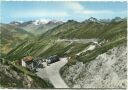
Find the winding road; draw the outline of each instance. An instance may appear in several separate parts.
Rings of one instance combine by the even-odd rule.
[[[46,63],[42,65],[45,65],[45,68],[36,70],[39,71],[35,74],[38,74],[36,75],[42,78],[43,79],[49,79],[56,89],[57,88],[69,88],[61,77],[59,72],[61,68],[62,67],[68,62],[67,58],[60,58],[60,61],[56,62],[52,64],[49,65],[51,66],[47,66]],[[81,43],[85,44],[90,42],[97,43],[97,39],[71,39],[73,40],[67,39],[58,39],[57,42],[64,42],[62,41],[66,42],[70,42],[73,43],[71,42],[77,43]]]
[[[38,76],[42,78],[42,79],[47,78],[49,79],[56,89],[57,88],[68,88],[68,87],[61,77],[59,71],[61,68],[62,67],[67,63],[67,58],[60,58],[60,61],[57,62],[52,64],[49,66],[45,66],[45,68],[36,70],[39,72],[36,73],[37,75]]]
[[[85,44],[90,42],[97,43],[99,41],[96,39],[59,39],[56,41],[61,42],[68,42],[81,43]]]

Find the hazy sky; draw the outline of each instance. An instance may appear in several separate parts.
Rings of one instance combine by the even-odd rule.
[[[125,2],[86,2],[88,1],[80,2],[55,2],[50,1],[45,2],[37,1],[36,2],[32,1],[26,1],[28,2],[22,1],[3,1],[1,5],[2,13],[2,22],[7,22],[5,23],[12,21],[25,21],[37,19],[43,18],[41,19],[48,19],[63,20],[67,20],[72,19],[80,21],[82,21],[90,17],[94,17],[99,19],[112,18],[119,16],[120,17],[126,17],[127,12],[127,3]]]

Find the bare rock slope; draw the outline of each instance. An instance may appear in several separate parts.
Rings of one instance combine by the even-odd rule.
[[[100,55],[94,60],[91,61],[85,64],[81,63],[83,62],[78,62],[74,65],[70,66],[65,66],[63,70],[62,76],[67,84],[71,87],[74,88],[126,88],[127,70],[127,55],[126,46],[122,45],[114,48],[108,51],[107,52]]]

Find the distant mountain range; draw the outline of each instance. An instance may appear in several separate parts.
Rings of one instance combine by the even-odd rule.
[[[35,20],[27,21],[26,22],[20,21],[13,21],[8,24],[19,27],[23,29],[28,32],[33,33],[35,35],[39,35],[45,33],[45,32],[58,26],[59,25],[66,23],[62,21],[53,20],[39,19]],[[95,18],[91,17],[92,18],[87,19],[82,22],[78,22],[79,23],[87,23],[91,22],[89,23],[93,22],[97,23],[106,24],[112,21],[115,22],[117,22],[123,20],[119,17],[117,17],[111,20],[109,19],[99,19],[99,20]],[[72,21],[76,22],[78,21],[70,20],[68,20],[67,23],[70,22],[74,22]]]
[[[51,36],[49,37],[55,36],[61,38],[96,38],[100,36],[105,32],[111,29],[108,28],[115,27],[114,25],[118,25],[118,23],[122,23],[126,21],[125,17],[124,19],[117,17],[111,20],[109,19],[101,19],[99,20],[95,18],[92,17],[82,22],[78,22],[73,20],[69,20],[66,22],[56,27],[51,30],[47,31],[46,33],[42,34],[42,37],[47,37]]]
[[[20,22],[14,21],[9,23],[12,25],[17,26],[27,31],[36,35],[39,34],[41,34],[59,25],[63,23],[62,21],[51,20],[50,22],[50,20],[40,19],[38,20],[28,21],[24,22]]]

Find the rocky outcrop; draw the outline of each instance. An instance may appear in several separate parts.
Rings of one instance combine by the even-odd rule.
[[[7,65],[0,63],[0,88],[48,88],[53,87],[51,84],[46,81],[45,81],[40,78],[35,76],[31,76],[23,73],[22,72],[17,70],[16,68],[11,65]]]
[[[70,66],[66,66],[62,68],[61,74],[65,81],[70,87],[75,88],[126,88],[127,70],[127,55],[126,46],[122,45],[114,48],[108,51],[107,52],[100,55],[94,60],[91,61],[85,64],[81,63],[83,62],[78,62],[74,65]]]

